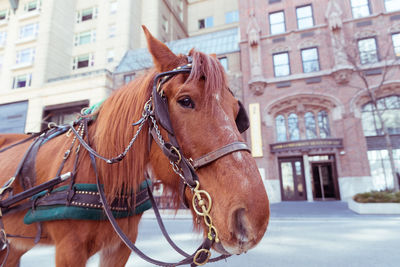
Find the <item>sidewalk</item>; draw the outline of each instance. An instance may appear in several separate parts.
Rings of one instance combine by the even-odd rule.
[[[312,202],[302,201],[284,201],[286,202],[274,203],[270,205],[271,211],[271,219],[341,219],[377,219],[381,218],[392,219],[400,219],[400,215],[361,215],[354,212],[348,208],[347,202],[341,201],[316,201]]]
[[[286,201],[284,202],[274,203],[270,204],[271,213],[270,216],[270,220],[291,220],[314,219],[327,219],[325,220],[334,219],[381,219],[383,218],[400,220],[400,215],[362,215],[355,213],[349,209],[348,210],[347,202],[341,201],[317,201],[313,202],[301,201]],[[181,209],[176,212],[173,210],[160,210],[163,219],[190,219],[192,216],[190,210]],[[144,213],[143,218],[148,219],[155,219],[154,210],[149,210]]]

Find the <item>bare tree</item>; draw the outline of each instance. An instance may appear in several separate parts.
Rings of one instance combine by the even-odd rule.
[[[391,40],[386,40],[381,47],[380,54],[377,49],[369,51],[360,51],[361,46],[360,42],[356,40],[348,42],[348,38],[346,44],[340,50],[344,52],[345,58],[350,67],[353,74],[360,78],[355,81],[349,83],[349,86],[356,88],[365,92],[369,98],[372,105],[372,111],[376,114],[381,127],[381,132],[384,137],[385,143],[385,148],[387,149],[389,158],[391,171],[393,179],[394,191],[399,192],[399,182],[397,177],[393,152],[393,147],[392,142],[386,121],[383,116],[384,111],[378,108],[378,98],[377,93],[382,90],[385,85],[395,77],[399,77],[400,67],[400,59],[394,54]],[[374,72],[371,76],[371,71]]]

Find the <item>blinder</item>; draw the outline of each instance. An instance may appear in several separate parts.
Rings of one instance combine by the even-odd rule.
[[[239,111],[235,120],[236,124],[237,127],[240,133],[242,133],[246,131],[249,128],[250,124],[248,116],[246,111],[243,105],[240,100],[238,101],[239,107]]]
[[[166,83],[173,76],[177,74],[184,73],[190,73],[192,65],[188,64],[177,68],[171,71],[165,72],[159,74],[154,78],[153,91],[153,101],[155,116],[157,120],[162,126],[169,134],[174,135],[173,129],[169,115],[168,107],[168,103],[166,97],[162,92],[161,86]],[[235,120],[236,125],[239,132],[242,133],[246,131],[249,128],[250,124],[248,116],[243,104],[238,100],[239,107],[239,111]],[[232,94],[234,93],[229,90]]]

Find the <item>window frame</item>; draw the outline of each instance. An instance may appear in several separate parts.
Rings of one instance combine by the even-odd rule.
[[[96,30],[94,29],[91,30],[83,31],[75,34],[74,39],[74,46],[79,46],[88,44],[95,43],[96,39]],[[86,37],[85,34],[89,35],[89,42],[85,43],[81,43],[82,37]]]
[[[239,11],[237,10],[233,10],[231,11],[225,12],[224,17],[225,15],[225,24],[230,24],[239,22]]]
[[[88,53],[84,54],[78,55],[73,58],[72,70],[76,70],[88,68],[94,66],[94,53]],[[81,60],[79,59],[87,56],[88,58],[88,62],[86,66],[79,66],[79,64],[87,60]]]
[[[30,87],[32,82],[32,75],[31,73],[27,73],[25,74],[17,75],[13,77],[13,80],[12,89],[16,89]],[[25,77],[25,82],[24,86],[18,86],[19,82],[19,78],[23,78],[21,77]]]
[[[309,73],[321,71],[320,63],[319,58],[319,54],[318,47],[308,47],[300,50],[302,65],[303,74],[304,73]],[[310,60],[304,61],[303,56],[303,52],[307,50],[313,50],[315,49],[316,51],[316,57],[317,57],[316,61],[318,64],[318,70],[312,71],[305,71],[305,63],[308,62],[312,62],[316,60]]]
[[[357,46],[361,65],[372,64],[376,63],[380,61],[379,50],[376,36],[372,37],[368,37],[360,39],[357,40]],[[368,61],[369,62],[363,62],[362,58],[362,51],[360,49],[360,42],[367,40],[370,40],[368,39],[373,39],[375,44],[375,47],[376,61],[372,62]],[[369,50],[366,52],[370,51],[372,51],[373,50]],[[366,51],[363,51],[364,54],[365,52]]]
[[[315,26],[314,14],[312,5],[311,3],[309,4],[298,6],[296,8],[296,16],[297,28],[298,30],[302,30],[311,28]],[[311,12],[311,16],[312,24],[311,26],[301,27],[300,27],[298,14],[297,11],[298,10],[306,7],[310,7]],[[303,19],[305,18],[300,18]],[[307,18],[309,18],[308,16]]]
[[[274,73],[274,77],[286,77],[291,75],[291,70],[290,61],[289,52],[287,51],[285,52],[274,53],[272,56],[272,60]],[[287,60],[288,74],[286,75],[277,75],[276,68],[277,67],[283,66],[283,64],[277,65],[275,63],[275,56],[282,55],[282,54],[286,54],[287,56]]]
[[[6,30],[2,30],[4,31],[0,31],[0,47],[1,47],[5,46],[7,39],[7,35],[8,35]]]
[[[398,4],[399,8],[395,9],[388,10],[388,6],[387,3],[390,2],[396,2],[393,0],[384,0],[384,5],[386,13],[387,12],[392,12],[399,11],[400,9],[400,4],[399,6]],[[392,6],[391,4],[390,6]]]
[[[272,12],[268,14],[269,25],[270,35],[274,35],[281,34],[286,32],[286,23],[285,14],[284,10],[282,10],[278,11]],[[282,13],[283,18],[283,22],[280,23],[271,23],[271,15],[278,14],[278,13]],[[273,30],[272,30],[274,25],[282,24],[283,23],[283,32],[273,32]]]
[[[392,43],[394,54],[394,55],[396,58],[400,58],[400,32],[396,32],[398,33],[393,33],[392,36]],[[393,37],[396,37],[394,36],[398,36],[398,43],[399,44],[395,45],[395,41]]]
[[[97,19],[98,13],[98,8],[97,6],[94,6],[90,7],[78,10],[76,13],[76,23],[83,23],[83,22],[92,20]],[[88,10],[91,9],[91,18],[90,18],[83,20],[83,12]]]
[[[24,11],[28,13],[29,12],[40,11],[41,7],[41,0],[33,0],[26,2],[24,5]],[[31,4],[34,4],[34,8],[30,7]]]
[[[366,5],[361,6],[356,6],[354,7],[352,2],[354,1],[352,0],[350,0],[350,4],[352,15],[353,18],[355,19],[362,18],[366,17],[371,16],[372,12],[370,1],[371,0],[365,0],[367,1],[367,5],[366,6],[368,7],[368,15],[356,16],[355,15],[354,9],[360,9],[360,7],[364,7]]]
[[[39,23],[37,22],[33,22],[35,23],[31,23],[20,26],[18,34],[18,40],[32,40],[36,38],[39,32]],[[29,28],[27,27],[32,27],[32,34],[27,36],[25,34]]]
[[[8,21],[10,12],[11,11],[7,8],[5,9],[0,10],[0,14],[4,14],[4,17],[0,17],[0,24],[2,23],[6,23],[4,22]]]
[[[220,63],[223,67],[225,71],[225,72],[229,71],[229,61],[227,57],[225,56],[221,57],[218,58],[218,59]]]
[[[16,58],[15,63],[18,65],[30,65],[34,63],[36,50],[34,47],[31,47],[22,49],[16,51]],[[27,61],[23,60],[26,56],[28,60]]]
[[[214,26],[214,21],[213,16],[209,16],[198,20],[198,28],[199,30],[204,29],[210,28]],[[210,24],[211,21],[211,26]]]

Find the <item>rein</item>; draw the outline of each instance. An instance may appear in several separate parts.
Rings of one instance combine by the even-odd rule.
[[[58,177],[38,186],[31,188],[5,200],[1,200],[3,193],[9,192],[12,184],[19,171],[0,190],[0,207],[3,208],[6,200],[8,206],[27,198],[34,194],[50,188],[72,177],[71,187],[74,183],[74,176],[75,170],[67,175],[60,175],[64,163],[68,157],[75,141],[89,152],[92,167],[95,173],[97,188],[103,210],[115,231],[124,243],[139,256],[150,263],[161,266],[176,266],[186,264],[196,266],[226,258],[231,255],[223,255],[210,259],[211,254],[210,249],[214,242],[219,244],[218,232],[210,215],[212,204],[212,198],[208,192],[200,188],[200,182],[196,173],[197,169],[205,166],[231,153],[242,150],[250,151],[246,143],[237,141],[233,142],[193,160],[185,157],[180,148],[173,129],[170,118],[167,99],[162,89],[162,85],[176,74],[191,73],[191,58],[188,57],[190,63],[170,71],[158,74],[154,79],[152,94],[144,106],[142,116],[134,125],[139,127],[124,151],[114,158],[106,158],[97,153],[89,144],[88,118],[81,118],[79,127],[75,130],[74,125],[63,126],[68,128],[68,135],[73,133],[74,139],[70,149],[65,154],[64,161],[60,167]],[[96,158],[111,164],[121,161],[132,147],[146,122],[148,123],[150,135],[169,160],[173,170],[180,178],[180,188],[184,201],[186,186],[193,192],[192,204],[194,211],[198,216],[203,217],[204,222],[208,229],[207,236],[199,247],[193,254],[189,254],[180,249],[170,238],[165,228],[150,188],[147,186],[148,196],[153,206],[158,223],[163,234],[171,246],[179,253],[186,258],[178,262],[171,263],[155,260],[142,253],[130,240],[118,225],[108,203],[97,171]],[[248,128],[248,119],[241,103],[239,113],[240,121],[236,118],[238,129],[242,132]],[[4,234],[0,236],[0,240],[8,247],[8,241],[1,220],[1,209],[0,212],[0,232]],[[168,143],[163,137],[159,129],[158,123],[168,132]],[[9,147],[3,148],[0,153],[12,147],[35,138],[32,136]]]

